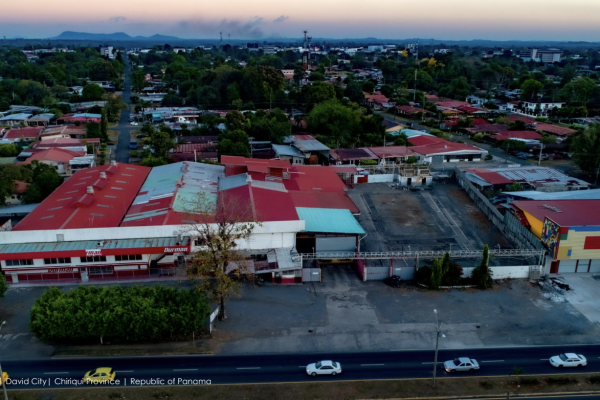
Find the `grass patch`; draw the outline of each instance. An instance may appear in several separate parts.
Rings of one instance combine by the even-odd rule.
[[[577,384],[578,382],[577,378],[569,376],[551,376],[546,378],[546,383],[549,385],[564,385]]]
[[[494,388],[494,384],[492,382],[488,381],[482,381],[478,384],[484,389],[490,390],[490,389]]]
[[[519,384],[525,386],[532,386],[539,385],[540,383],[539,379],[535,377],[524,377],[519,380]]]

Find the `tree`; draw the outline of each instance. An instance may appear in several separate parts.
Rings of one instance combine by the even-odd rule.
[[[4,275],[1,272],[0,275],[0,298],[4,297],[5,294],[8,289],[8,286],[5,279]]]
[[[575,134],[571,141],[570,150],[572,154],[572,160],[582,170],[590,174],[596,174],[596,183],[598,180],[598,174],[600,163],[600,123],[592,123],[584,132]]]
[[[322,103],[336,98],[336,94],[333,85],[320,82],[315,82],[314,84],[310,85],[303,86],[301,92],[301,96],[305,103],[305,108],[307,112],[310,112],[316,104]]]
[[[368,93],[372,93],[373,92],[375,88],[375,84],[373,81],[369,80],[368,80],[363,83],[362,88],[363,91]]]
[[[217,144],[217,148],[219,156],[226,155],[230,155],[246,157],[250,157],[250,144],[248,135],[243,130],[238,129],[230,131],[227,131],[219,136],[219,143]]]
[[[351,101],[360,104],[362,104],[364,100],[364,92],[360,84],[355,81],[350,81],[347,85],[344,91],[344,96],[346,97]]]
[[[105,92],[105,91],[102,87],[97,84],[93,83],[89,84],[88,84],[83,88],[82,92],[82,96],[83,100],[88,101],[92,101],[101,100],[102,96]]]
[[[593,94],[598,92],[598,87],[595,81],[587,77],[580,77],[572,82],[566,84],[561,91],[562,96],[572,102],[581,106],[586,106]]]
[[[441,86],[439,93],[440,96],[458,99],[464,99],[472,93],[472,87],[469,83],[466,77],[461,76],[451,80],[449,84]]]
[[[358,126],[358,122],[356,116],[351,109],[334,100],[330,100],[322,103],[317,104],[309,114],[307,120],[307,126],[309,131],[315,134],[323,136],[327,145],[337,148],[345,146],[351,139],[352,134]]]
[[[86,124],[86,138],[102,138],[102,133],[101,124],[98,123],[93,121],[91,121]]]
[[[154,156],[158,158],[167,158],[169,150],[175,147],[174,139],[166,132],[160,132],[156,131],[151,134],[151,138],[150,145],[154,151]]]
[[[544,87],[542,83],[534,79],[528,79],[522,83],[521,88],[521,99],[531,99],[535,98],[538,94]]]
[[[433,289],[438,289],[441,285],[443,274],[442,260],[437,258],[433,260],[433,261],[431,269],[432,270],[430,283],[430,288]]]
[[[539,139],[539,141],[543,144],[553,144],[557,143],[557,136],[553,135],[546,135]]]
[[[101,117],[100,129],[101,137],[106,139],[107,137],[108,139],[108,123],[105,108],[102,108]]]
[[[483,246],[482,258],[481,263],[476,267],[472,271],[471,277],[476,285],[481,289],[487,289],[489,283],[491,279],[491,271],[489,267],[489,248],[487,244]]]
[[[186,230],[200,245],[200,249],[192,255],[192,259],[187,271],[189,276],[199,282],[197,287],[200,291],[209,293],[213,301],[219,304],[219,320],[226,319],[226,301],[233,295],[239,296],[240,282],[241,278],[252,278],[251,273],[246,263],[246,257],[239,249],[239,243],[249,240],[256,225],[252,220],[252,212],[247,204],[239,204],[233,198],[220,193],[217,198],[216,204],[206,193],[200,192],[195,203],[190,205],[190,216],[186,218],[193,221]]]

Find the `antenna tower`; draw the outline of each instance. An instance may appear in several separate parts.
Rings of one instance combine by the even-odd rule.
[[[222,32],[220,32],[220,44],[222,44]]]

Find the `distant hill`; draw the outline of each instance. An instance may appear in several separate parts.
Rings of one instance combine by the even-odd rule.
[[[149,37],[139,36],[133,37],[123,32],[119,32],[108,34],[100,34],[80,32],[66,31],[55,37],[49,38],[51,40],[81,40],[104,41],[142,41],[146,40],[155,42],[158,41],[180,40],[182,39],[172,36],[166,36],[157,34]]]

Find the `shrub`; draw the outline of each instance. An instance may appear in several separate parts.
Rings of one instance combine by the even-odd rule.
[[[488,154],[485,156],[485,160],[488,161],[492,160],[493,158],[494,157],[490,154]]]
[[[594,376],[590,376],[588,379],[591,384],[600,384],[600,375],[592,375]]]
[[[431,282],[432,271],[431,267],[427,266],[423,266],[423,267],[418,268],[414,275],[415,282],[425,285],[428,287],[430,286]]]
[[[188,335],[202,330],[206,316],[210,313],[208,303],[203,293],[195,289],[181,290],[162,286],[142,287],[136,286],[124,288],[118,286],[106,287],[81,286],[66,293],[55,287],[49,288],[41,297],[36,300],[30,312],[30,327],[35,336],[43,340],[52,340],[63,341],[100,339],[119,340],[131,342],[164,339],[182,335]]]
[[[546,383],[550,385],[560,385],[575,384],[578,382],[577,378],[568,376],[552,376],[546,378]]]
[[[532,377],[525,377],[520,379],[520,385],[529,386],[534,386],[540,384],[540,382],[538,378]]]
[[[363,159],[365,160],[360,160],[359,164],[362,165],[377,165],[377,161],[375,160],[367,159]]]
[[[492,382],[486,381],[482,381],[479,383],[482,388],[486,389],[490,389],[494,388],[494,384]]]
[[[137,158],[138,156],[138,152],[136,150],[132,150],[130,156],[133,158]]]

